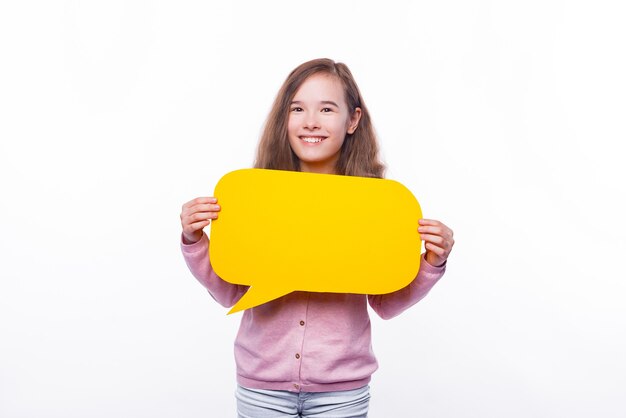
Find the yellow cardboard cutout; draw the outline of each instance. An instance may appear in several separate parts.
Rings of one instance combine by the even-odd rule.
[[[248,291],[229,313],[247,309],[275,299],[296,290],[303,291],[368,294],[385,294],[403,288],[414,279],[419,269],[421,244],[417,221],[422,217],[420,207],[416,199],[406,187],[393,180],[258,169],[245,169],[228,173],[217,183],[214,194],[222,208],[217,220],[213,221],[211,228],[210,259],[217,274],[227,282],[251,286]]]

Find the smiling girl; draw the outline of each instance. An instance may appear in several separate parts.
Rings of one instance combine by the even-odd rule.
[[[283,417],[366,417],[369,405],[369,382],[378,365],[372,349],[370,321],[367,304],[383,319],[392,318],[421,300],[444,274],[446,261],[454,243],[452,230],[437,220],[420,219],[418,229],[426,248],[417,276],[408,286],[390,294],[376,295],[294,292],[244,312],[235,344],[238,388],[236,392],[238,416],[244,418]],[[267,120],[259,145],[255,167],[260,168],[382,178],[385,166],[379,161],[377,141],[367,109],[352,75],[346,65],[327,59],[318,59],[304,63],[291,72],[279,91]],[[209,258],[209,240],[203,230],[218,214],[221,209],[215,197],[199,197],[183,205],[181,216],[182,230],[182,252],[191,271],[217,302],[231,308],[243,295],[249,287],[225,282],[213,271]]]

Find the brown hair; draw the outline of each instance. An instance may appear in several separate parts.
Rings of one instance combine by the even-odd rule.
[[[382,178],[385,167],[379,159],[377,139],[372,124],[369,113],[354,79],[348,67],[342,63],[336,63],[329,59],[316,59],[302,64],[291,72],[279,90],[265,124],[258,147],[255,164],[255,168],[300,171],[300,161],[291,148],[288,138],[287,127],[290,104],[298,89],[308,77],[320,73],[325,73],[336,77],[343,85],[346,102],[349,107],[349,111],[352,115],[357,107],[361,109],[361,116],[356,132],[346,135],[336,167],[336,174],[356,176]]]

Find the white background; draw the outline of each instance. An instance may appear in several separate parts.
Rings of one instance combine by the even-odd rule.
[[[179,251],[180,205],[198,195],[210,195],[217,180],[228,171],[251,166],[260,130],[278,88],[291,69],[311,58],[328,57],[347,63],[358,81],[380,137],[389,177],[404,183],[419,198],[425,216],[442,220],[454,229],[457,242],[446,275],[425,300],[391,322],[373,319],[374,347],[381,365],[372,382],[371,417],[625,417],[626,370],[625,239],[623,170],[626,104],[625,16],[619,1],[431,1],[370,3],[362,1],[110,1],[3,2],[0,8],[0,417],[234,417],[234,366],[232,346],[240,315],[227,316],[188,272]]]

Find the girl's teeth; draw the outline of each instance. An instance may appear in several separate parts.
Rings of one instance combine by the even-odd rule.
[[[308,138],[304,137],[306,138],[302,138],[303,141],[309,143],[318,143],[322,141],[322,139],[320,138]]]

